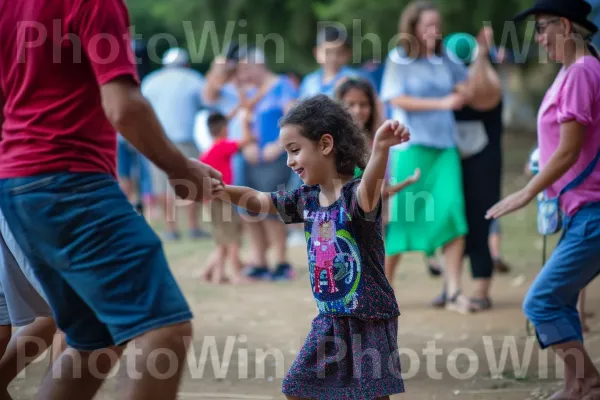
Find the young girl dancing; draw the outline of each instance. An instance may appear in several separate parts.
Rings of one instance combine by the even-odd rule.
[[[384,273],[384,247],[381,217],[382,210],[381,193],[390,147],[408,141],[410,133],[396,121],[385,121],[374,136],[371,154],[367,165],[368,147],[364,135],[344,107],[325,95],[318,95],[296,105],[280,122],[280,141],[288,156],[287,164],[305,182],[299,189],[285,192],[266,193],[243,187],[217,186],[213,188],[220,198],[257,213],[278,214],[285,223],[304,223],[307,242],[310,283],[319,311],[304,345],[283,382],[283,392],[288,399],[388,399],[390,395],[404,392],[397,342],[397,319],[400,314],[394,293]],[[353,178],[355,166],[365,170],[361,180]]]

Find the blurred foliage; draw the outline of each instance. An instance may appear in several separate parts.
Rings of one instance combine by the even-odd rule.
[[[141,36],[157,54],[151,56],[154,61],[159,60],[163,51],[174,44],[187,48],[196,67],[201,70],[205,70],[215,54],[222,51],[227,42],[234,39],[242,43],[255,43],[265,37],[265,50],[273,69],[278,72],[289,71],[304,74],[316,67],[313,55],[314,40],[320,21],[333,21],[344,24],[356,45],[354,62],[361,62],[370,58],[383,59],[393,44],[392,39],[397,32],[399,17],[408,0],[313,0],[127,0],[135,33]],[[532,0],[437,0],[444,22],[444,33],[459,31],[475,34],[489,21],[494,29],[497,43],[502,42],[510,48],[521,49],[523,45],[523,27],[516,30],[512,24],[507,22],[517,11],[531,5]],[[511,38],[504,41],[503,36]]]

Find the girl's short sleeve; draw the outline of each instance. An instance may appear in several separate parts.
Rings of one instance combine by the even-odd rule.
[[[276,208],[281,219],[286,224],[295,224],[304,222],[304,215],[305,203],[307,199],[307,190],[305,184],[299,188],[294,190],[273,192],[270,194],[272,203]]]
[[[593,119],[592,111],[595,99],[594,92],[598,90],[600,82],[592,76],[583,64],[576,64],[571,66],[564,79],[559,89],[557,100],[557,122],[560,124],[574,120],[585,126],[590,125]]]
[[[375,223],[378,221],[381,221],[382,204],[383,204],[381,196],[379,199],[377,205],[373,210],[369,212],[365,212],[360,206],[358,202],[358,188],[360,184],[361,179],[355,179],[351,185],[346,188],[345,197],[345,205],[351,214],[353,218],[358,218],[364,221]]]

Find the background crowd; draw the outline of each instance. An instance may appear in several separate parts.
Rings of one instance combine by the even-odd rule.
[[[503,129],[503,96],[500,78],[494,66],[510,61],[510,52],[493,47],[492,29],[482,29],[475,38],[463,34],[451,44],[448,40],[452,34],[442,37],[443,23],[440,12],[433,3],[418,1],[406,6],[399,19],[399,33],[418,40],[417,50],[402,42],[380,63],[368,62],[359,67],[351,66],[353,44],[347,34],[334,24],[317,31],[313,53],[319,68],[299,79],[296,75],[275,73],[268,63],[263,49],[253,46],[238,46],[234,41],[215,59],[204,75],[192,68],[188,50],[173,47],[164,52],[160,69],[143,76],[142,91],[156,111],[169,137],[187,157],[200,158],[212,149],[211,156],[222,167],[225,158],[232,183],[266,191],[297,187],[303,183],[286,165],[286,157],[278,143],[278,121],[295,102],[320,93],[336,98],[348,106],[367,134],[372,134],[385,118],[396,118],[409,126],[413,137],[410,145],[392,149],[388,173],[390,185],[405,180],[418,170],[420,177],[411,191],[389,197],[386,245],[388,278],[392,279],[401,255],[408,252],[422,252],[431,276],[444,276],[444,288],[441,295],[432,301],[434,306],[451,306],[461,312],[486,310],[492,306],[489,294],[492,271],[506,272],[510,269],[501,259],[499,223],[485,220],[485,210],[500,199],[501,169],[501,137]],[[226,254],[210,259],[203,277],[218,282],[258,279],[292,279],[295,273],[286,252],[289,246],[303,246],[305,241],[302,227],[288,229],[276,219],[255,218],[238,210],[233,211],[250,245],[250,258],[242,261],[239,256],[240,235],[222,235],[223,229],[209,227],[213,214],[206,212],[199,219],[199,206],[210,210],[210,204],[194,204],[173,208],[165,175],[142,157],[126,141],[120,140],[118,157],[120,181],[124,190],[151,221],[166,221],[164,240],[180,240],[184,228],[193,239],[216,235],[237,243],[233,256],[235,276],[208,273],[215,262],[222,263]],[[470,261],[477,289],[471,298],[464,297],[459,289],[465,253]],[[226,139],[211,130],[210,119],[221,115],[227,122]],[[221,141],[240,142],[247,129],[256,139],[256,144],[248,146],[218,146]],[[177,218],[178,214],[186,217],[185,228]],[[438,262],[438,250],[444,255]],[[442,62],[432,63],[431,56]],[[241,232],[236,228],[224,232]]]

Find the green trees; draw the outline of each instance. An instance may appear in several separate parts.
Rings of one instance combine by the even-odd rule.
[[[315,67],[312,51],[319,21],[335,21],[343,24],[357,44],[355,61],[384,57],[389,49],[391,40],[396,33],[400,14],[408,0],[183,0],[126,0],[129,6],[134,33],[138,34],[156,50],[156,54],[149,54],[154,61],[158,61],[163,51],[171,45],[183,46],[190,50],[194,64],[204,70],[217,52],[221,52],[227,41],[234,39],[242,42],[253,43],[264,41],[267,55],[275,71],[293,71],[304,74]],[[486,23],[491,23],[495,30],[497,44],[513,28],[505,22],[517,12],[531,4],[531,0],[438,0],[438,4],[443,15],[445,33],[459,31],[475,34]],[[518,48],[522,47],[523,37],[520,33]],[[507,43],[510,47],[518,45],[509,39]]]

